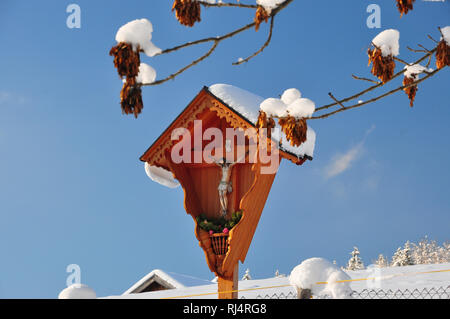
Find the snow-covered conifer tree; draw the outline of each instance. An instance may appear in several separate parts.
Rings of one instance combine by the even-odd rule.
[[[415,243],[412,252],[412,257],[414,260],[415,264],[426,264],[437,263],[438,247],[434,240],[429,241],[427,235],[416,245]]]
[[[414,265],[414,261],[412,257],[412,252],[411,245],[409,241],[408,240],[405,244],[403,250],[400,246],[397,250],[392,259],[392,266],[401,266]]]
[[[378,258],[375,262],[376,265],[380,268],[386,267],[388,266],[388,262],[386,258],[385,258],[383,254],[379,254]]]
[[[360,257],[360,253],[356,245],[351,253],[352,257],[349,259],[346,270],[360,270],[365,268],[362,260]]]
[[[250,271],[247,267],[247,269],[241,280],[250,280],[252,279],[250,273]]]

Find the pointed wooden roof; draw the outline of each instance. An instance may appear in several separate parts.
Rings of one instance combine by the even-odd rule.
[[[170,150],[174,143],[171,139],[172,131],[178,128],[192,128],[194,120],[198,119],[200,114],[208,110],[215,112],[218,117],[224,118],[231,127],[244,129],[255,128],[256,121],[255,116],[259,110],[259,104],[263,99],[244,90],[229,85],[221,84],[216,84],[209,88],[205,86],[200,91],[194,98],[165,130],[161,134],[145,152],[140,158],[141,161],[146,162],[153,166],[162,167],[168,170],[168,164],[166,163],[165,152]],[[312,154],[308,154],[308,151],[302,150],[302,146],[296,148],[291,146],[283,139],[280,149],[280,156],[298,165],[302,164],[307,160],[312,160]],[[315,135],[312,131],[313,138],[312,142],[314,145]]]

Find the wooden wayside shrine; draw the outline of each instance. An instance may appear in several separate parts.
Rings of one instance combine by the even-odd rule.
[[[195,224],[195,235],[204,252],[209,269],[218,276],[218,296],[222,299],[237,299],[238,281],[238,261],[244,262],[277,171],[270,174],[262,174],[261,169],[263,165],[259,159],[250,162],[249,150],[256,142],[256,138],[244,132],[256,126],[204,87],[198,94],[139,159],[149,165],[169,170],[184,189],[184,206],[187,213],[192,216]],[[212,141],[203,139],[199,142],[194,136],[199,133],[203,134],[210,128],[219,129],[223,135],[222,147],[216,147],[211,157],[215,160],[225,158],[233,164],[229,171],[229,188],[219,196],[218,187],[224,179],[224,171],[218,162],[206,161],[204,154]],[[213,235],[198,226],[197,216],[203,215],[210,219],[220,218],[222,212],[229,219],[235,211],[242,211],[242,218],[228,233],[221,242],[213,242],[220,234]],[[284,157],[300,166],[308,157],[301,158],[280,148],[277,165]],[[190,162],[173,159],[172,152],[174,148],[180,149],[185,146],[182,154],[184,158],[191,158]],[[180,128],[186,129],[178,139],[172,140],[173,131]],[[239,129],[237,134],[231,138],[226,134],[227,128]],[[238,162],[239,148],[246,150],[244,159]],[[225,200],[226,212],[222,211]],[[184,153],[187,148],[191,154]]]

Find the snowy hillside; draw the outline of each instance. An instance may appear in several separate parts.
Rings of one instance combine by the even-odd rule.
[[[416,265],[410,266],[378,268],[369,267],[369,269],[353,271],[345,271],[351,278],[350,286],[352,290],[359,292],[365,289],[370,290],[407,290],[412,291],[415,289],[421,290],[425,288],[429,289],[433,288],[437,289],[441,287],[446,288],[450,286],[450,263],[444,263],[440,264]],[[274,297],[291,298],[296,298],[296,289],[290,285],[288,277],[276,277],[267,279],[253,280],[245,280],[239,282],[239,298],[244,298],[248,299],[257,298],[270,298]],[[119,296],[110,296],[105,298],[141,298],[148,299],[171,298],[201,298],[213,299],[217,298],[217,285],[213,283],[211,285],[207,285],[160,291],[135,294],[126,294]]]

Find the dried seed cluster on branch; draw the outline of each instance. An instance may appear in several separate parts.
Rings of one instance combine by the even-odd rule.
[[[114,57],[114,64],[117,69],[118,73],[121,78],[126,77],[125,83],[123,85],[120,95],[122,112],[126,114],[133,114],[136,118],[143,108],[141,89],[140,87],[136,86],[136,77],[139,73],[140,62],[139,47],[134,52],[132,45],[124,42],[120,42],[110,50],[110,55]]]
[[[304,118],[297,119],[297,118],[290,116],[285,117],[281,118],[280,117],[278,122],[282,130],[285,134],[288,141],[290,141],[290,145],[298,147],[307,140],[307,126],[306,119]]]
[[[175,14],[178,21],[183,25],[191,27],[197,22],[201,22],[201,8],[199,2],[196,0],[175,0],[172,7],[173,12],[175,9]]]
[[[408,11],[413,10],[413,3],[416,1],[414,0],[397,0],[397,7],[401,15],[399,16],[401,16],[408,13]]]
[[[442,39],[439,43],[436,50],[436,66],[439,70],[445,66],[450,66],[450,47],[445,40],[446,39]]]
[[[259,111],[259,114],[258,119],[256,125],[257,128],[263,128],[267,129],[267,136],[270,140],[271,136],[271,132],[272,130],[275,126],[275,122],[273,118],[272,117],[268,117],[266,113],[263,111]]]
[[[413,85],[403,89],[406,94],[407,94],[410,101],[410,107],[413,107],[413,105],[416,93],[418,90],[417,85]],[[408,85],[416,81],[416,78],[414,77],[409,77],[405,76],[403,80],[403,86]]]
[[[263,21],[267,23],[270,15],[268,13],[262,6],[258,6],[258,8],[257,8],[254,20],[255,24],[255,30],[258,31],[260,26],[260,25]]]
[[[127,78],[126,82],[125,82],[121,91],[120,98],[121,96],[121,102],[122,112],[126,114],[134,114],[136,119],[143,109],[143,105],[141,87],[137,86],[134,78]]]
[[[112,47],[109,53],[112,56],[114,56],[114,65],[117,69],[118,73],[120,77],[133,77],[133,78],[137,76],[139,72],[140,60],[139,49],[136,53],[133,49],[132,45],[124,42],[119,42],[116,46]]]
[[[372,74],[380,79],[384,83],[392,79],[394,72],[395,67],[395,63],[392,55],[383,56],[382,51],[378,48],[374,48],[372,51],[369,47],[368,52],[369,60],[368,65],[373,63],[371,71]]]

